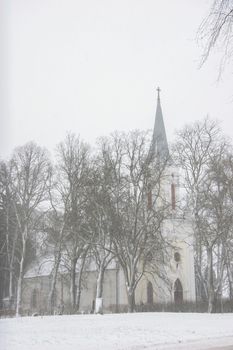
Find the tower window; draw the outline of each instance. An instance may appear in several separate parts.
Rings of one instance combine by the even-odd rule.
[[[176,262],[180,262],[181,258],[180,253],[179,252],[175,252],[174,255],[174,259]]]
[[[174,210],[176,205],[175,201],[176,203],[175,192],[175,184],[172,183],[171,186],[171,199],[172,209]]]
[[[152,192],[150,184],[148,187],[147,198],[147,206],[150,211],[152,208]]]

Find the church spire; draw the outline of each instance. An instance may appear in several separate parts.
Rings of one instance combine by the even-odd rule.
[[[151,155],[153,156],[157,155],[161,157],[167,158],[169,154],[169,152],[166,134],[163,118],[163,116],[160,101],[160,94],[161,90],[158,86],[157,91],[157,105],[155,119],[154,129],[153,134],[150,151]]]

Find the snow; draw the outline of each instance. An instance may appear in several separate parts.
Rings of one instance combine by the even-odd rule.
[[[233,314],[212,314],[178,313],[136,313],[132,314],[123,314],[52,316],[26,317],[0,320],[0,350],[42,350],[64,350],[68,349],[91,350],[137,350],[146,349],[150,350],[163,349],[208,349],[212,346],[225,345],[232,345],[233,350]]]

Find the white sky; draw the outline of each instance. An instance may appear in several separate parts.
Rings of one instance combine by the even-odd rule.
[[[0,60],[2,70],[1,89],[1,99],[0,157],[4,158],[9,156],[15,146],[33,140],[52,151],[57,143],[65,137],[67,131],[73,131],[87,141],[93,143],[96,137],[108,134],[114,130],[153,129],[156,101],[156,86],[162,87],[161,99],[168,140],[171,141],[175,130],[185,124],[208,115],[212,118],[220,120],[225,133],[233,138],[232,110],[233,106],[232,75],[232,67],[227,66],[221,81],[217,83],[219,57],[215,56],[211,57],[202,69],[198,71],[198,64],[202,53],[195,40],[197,29],[201,21],[208,12],[211,0],[54,0],[0,0],[1,10],[2,53]]]

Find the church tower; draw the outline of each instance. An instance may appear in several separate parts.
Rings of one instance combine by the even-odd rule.
[[[153,289],[155,295],[154,302],[183,304],[181,303],[185,301],[195,301],[195,280],[194,265],[193,242],[193,233],[191,220],[187,217],[185,217],[184,212],[181,206],[184,194],[184,190],[181,185],[182,182],[180,178],[179,169],[174,165],[169,150],[161,105],[160,92],[162,91],[157,87],[157,103],[154,126],[152,139],[149,153],[152,158],[156,157],[166,162],[165,173],[165,180],[162,185],[169,208],[169,214],[164,221],[162,227],[162,233],[164,237],[169,243],[169,260],[165,267],[167,279],[166,283],[162,281],[157,281],[157,287],[151,285],[151,280],[147,286],[147,300]]]

